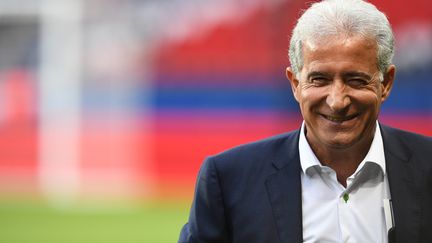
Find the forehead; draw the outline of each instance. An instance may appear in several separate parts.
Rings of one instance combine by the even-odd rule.
[[[345,71],[354,71],[375,72],[377,69],[377,45],[375,41],[361,36],[338,36],[334,37],[329,37],[314,41],[309,41],[307,40],[303,42],[303,71],[309,72],[312,71],[328,71],[332,72]]]

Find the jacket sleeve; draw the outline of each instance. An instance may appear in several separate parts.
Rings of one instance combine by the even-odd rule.
[[[185,224],[181,231],[178,243],[190,243],[194,242],[205,243],[215,242],[220,243],[228,243],[229,241],[228,231],[226,221],[224,203],[219,174],[214,161],[212,158],[208,158],[203,164],[200,170],[196,183],[195,194],[190,213],[188,223]]]

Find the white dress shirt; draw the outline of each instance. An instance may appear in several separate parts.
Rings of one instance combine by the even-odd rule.
[[[354,173],[347,180],[347,187],[342,186],[337,180],[335,171],[327,166],[323,166],[313,152],[305,136],[305,124],[302,125],[299,143],[300,160],[302,169],[301,177],[302,195],[303,241],[309,243],[372,243],[387,242],[387,237],[383,206],[383,199],[389,199],[389,194],[383,144],[378,121],[373,141],[367,154]]]

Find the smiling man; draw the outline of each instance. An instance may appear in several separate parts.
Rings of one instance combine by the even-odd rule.
[[[195,196],[188,223],[182,229],[179,242],[292,242],[350,242],[369,243],[376,242],[421,243],[432,242],[432,145],[431,138],[391,128],[379,123],[378,118],[381,105],[389,96],[394,81],[396,68],[392,63],[394,44],[393,34],[386,16],[373,5],[361,0],[329,0],[313,4],[299,19],[291,37],[289,53],[291,65],[286,71],[295,98],[299,104],[304,121],[299,130],[240,146],[208,158],[202,166],[197,181]]]
[[[337,178],[340,184],[346,187],[346,179],[354,173],[360,163],[367,153],[375,136],[376,123],[381,105],[389,95],[395,73],[395,65],[388,65],[383,73],[378,69],[377,56],[377,43],[373,40],[360,36],[350,36],[350,33],[343,33],[315,41],[311,40],[304,41],[302,46],[303,64],[301,71],[294,73],[292,68],[287,68],[287,76],[291,83],[294,95],[299,104],[305,123],[304,132],[311,148],[322,164],[328,166],[337,172]]]

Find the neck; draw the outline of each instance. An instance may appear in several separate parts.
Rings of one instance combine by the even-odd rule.
[[[346,179],[350,176],[355,172],[357,168],[368,152],[374,137],[374,130],[369,136],[365,136],[360,140],[352,146],[342,147],[336,147],[328,146],[320,144],[316,144],[309,142],[312,149],[319,160],[321,164],[327,166],[331,168],[336,172],[339,183],[346,187]]]

